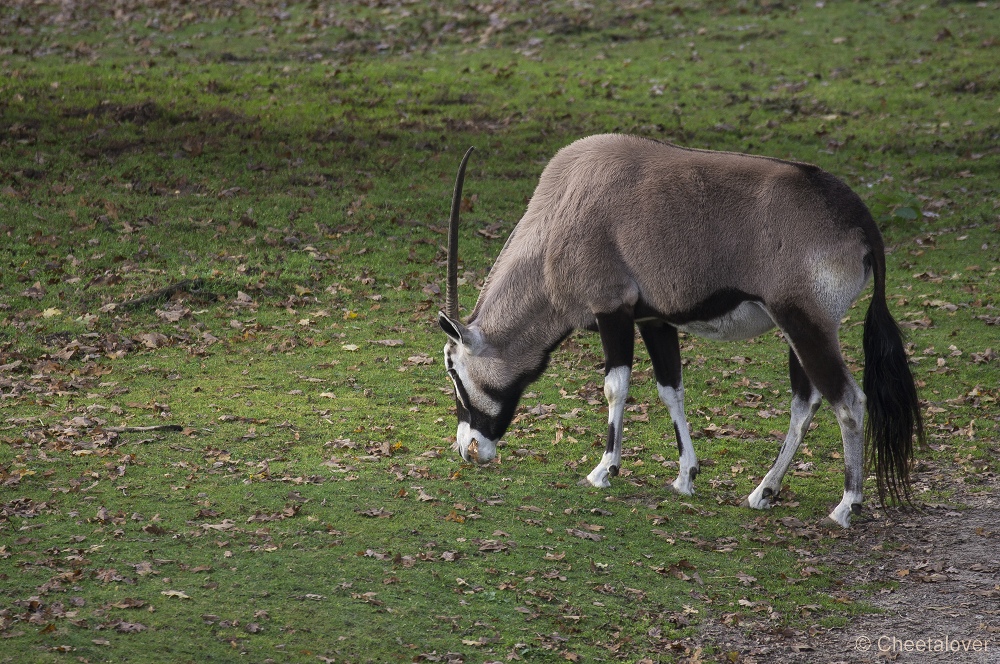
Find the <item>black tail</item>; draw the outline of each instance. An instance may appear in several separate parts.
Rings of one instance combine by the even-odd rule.
[[[863,342],[865,361],[863,385],[867,406],[866,434],[868,463],[875,472],[880,503],[885,506],[887,496],[891,502],[910,503],[909,467],[913,456],[913,440],[923,441],[923,425],[915,383],[908,365],[901,331],[888,310],[885,294],[885,259],[882,251],[872,251],[874,294],[864,323]]]

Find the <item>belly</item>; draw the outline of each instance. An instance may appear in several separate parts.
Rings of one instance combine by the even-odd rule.
[[[691,321],[681,325],[677,325],[678,329],[693,335],[713,340],[730,341],[745,339],[757,336],[773,328],[774,322],[764,308],[758,302],[746,301],[721,316],[703,321]]]

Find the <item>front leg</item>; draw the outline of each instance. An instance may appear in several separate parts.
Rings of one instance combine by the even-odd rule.
[[[641,323],[639,328],[650,355],[656,379],[658,393],[662,402],[667,406],[674,426],[679,457],[679,472],[671,487],[679,494],[691,496],[694,492],[694,480],[700,470],[684,411],[684,391],[682,379],[682,369],[678,334],[676,328],[660,321]]]
[[[605,488],[610,486],[610,479],[618,474],[621,466],[624,409],[628,393],[634,349],[633,319],[630,312],[620,311],[610,314],[597,315],[597,321],[605,356],[605,378],[604,389],[609,408],[607,437],[605,451],[600,462],[586,478],[587,482],[593,486]]]

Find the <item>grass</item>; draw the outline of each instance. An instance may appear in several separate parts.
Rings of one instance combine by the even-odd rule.
[[[600,455],[604,430],[599,341],[581,332],[556,351],[549,372],[527,393],[498,463],[481,469],[459,463],[450,449],[454,409],[439,357],[444,220],[454,171],[464,148],[474,143],[461,241],[466,309],[519,215],[546,160],[561,146],[587,133],[622,130],[702,148],[738,150],[815,162],[846,180],[870,205],[887,237],[891,306],[908,332],[929,426],[929,448],[919,451],[917,490],[929,502],[978,489],[997,466],[996,309],[1000,83],[996,71],[998,3],[680,3],[664,7],[510,3],[489,13],[467,4],[236,4],[218,1],[192,7],[136,3],[110,19],[97,4],[16,4],[0,11],[0,142],[0,475],[4,500],[0,531],[0,661],[527,661],[740,660],[702,635],[707,625],[795,634],[835,626],[868,609],[839,580],[842,563],[829,554],[832,538],[851,536],[815,527],[841,496],[840,436],[829,409],[821,411],[777,508],[762,514],[737,507],[772,462],[789,407],[784,346],[774,334],[737,345],[683,339],[689,414],[703,471],[695,498],[680,499],[667,490],[676,470],[672,427],[656,397],[648,359],[638,350],[623,475],[608,492],[576,486]],[[844,352],[859,364],[862,301],[843,326]],[[166,425],[180,431],[116,432],[108,428]],[[140,299],[179,282],[171,297]]]

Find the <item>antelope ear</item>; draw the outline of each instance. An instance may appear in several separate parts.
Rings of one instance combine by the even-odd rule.
[[[465,345],[467,340],[471,338],[468,328],[458,321],[450,318],[443,312],[439,312],[439,324],[448,337],[457,343]]]
[[[469,327],[456,320],[452,319],[442,312],[439,312],[439,324],[448,337],[465,348],[473,355],[478,355],[486,352],[488,347],[483,338],[481,330],[477,327]]]

